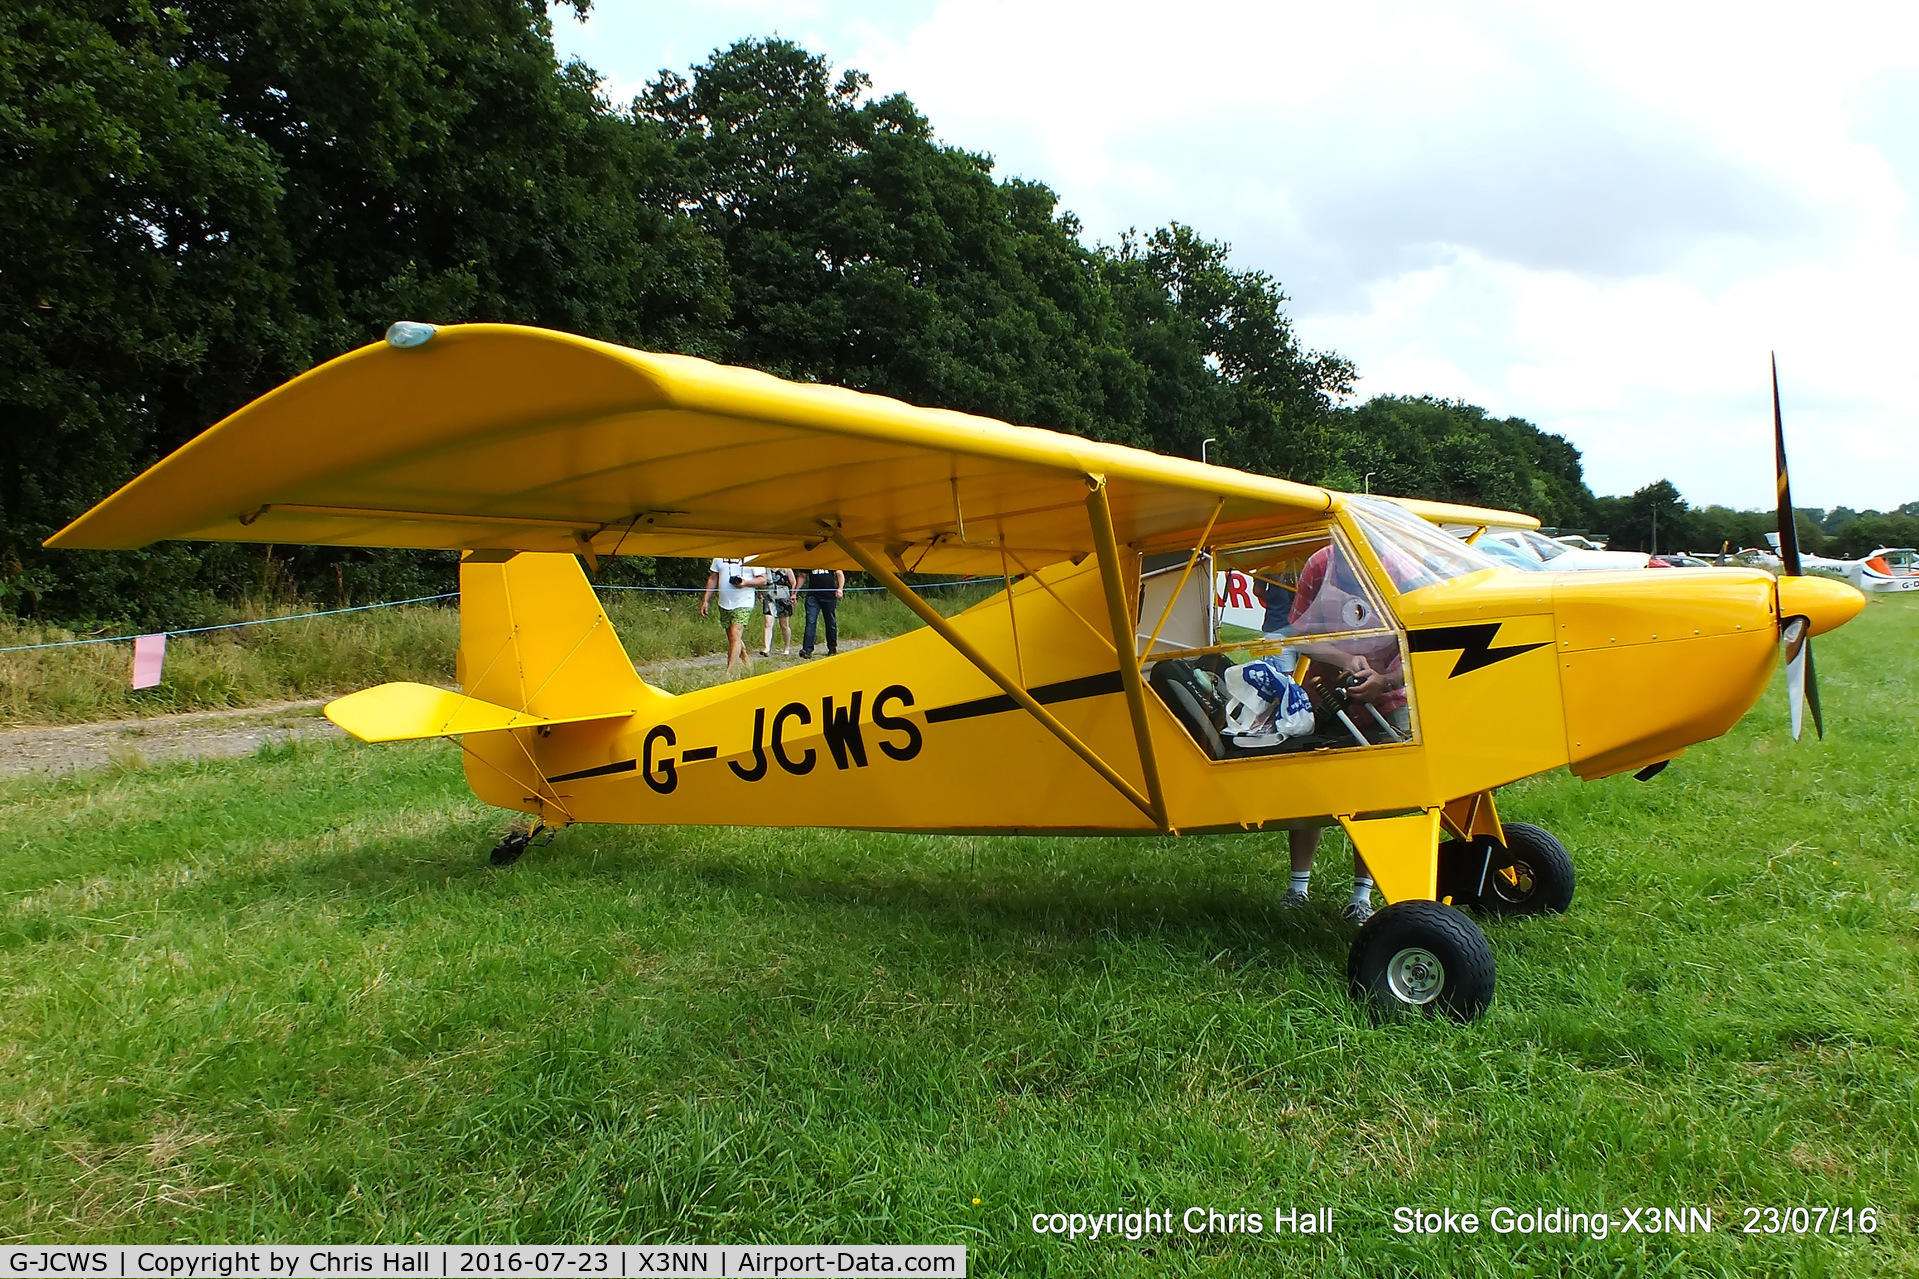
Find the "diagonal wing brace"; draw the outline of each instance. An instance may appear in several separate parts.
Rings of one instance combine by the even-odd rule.
[[[907,586],[883,561],[864,546],[848,538],[831,525],[822,525],[827,537],[986,676],[1163,830],[1167,827],[1153,802],[1122,776],[1011,677],[1005,673],[942,616]]]

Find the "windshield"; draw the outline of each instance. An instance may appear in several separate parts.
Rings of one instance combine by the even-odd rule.
[[[1524,530],[1519,534],[1537,554],[1542,561],[1549,561],[1569,549],[1566,545],[1529,530]]]
[[[1541,562],[1522,550],[1492,538],[1483,538],[1472,545],[1478,550],[1505,565],[1527,571],[1539,572],[1548,571]]]
[[[1375,498],[1348,497],[1347,510],[1381,562],[1397,591],[1405,592],[1470,573],[1497,567],[1498,562],[1396,504]]]

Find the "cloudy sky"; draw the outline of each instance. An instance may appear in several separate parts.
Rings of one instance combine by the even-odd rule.
[[[1303,341],[1356,360],[1362,396],[1390,392],[1455,396],[1564,434],[1582,448],[1593,490],[1618,493],[1668,477],[1695,503],[1771,505],[1769,350],[1777,349],[1798,504],[1886,508],[1919,498],[1919,40],[1919,6],[1724,4],[1294,3],[1282,0],[598,0],[586,23],[555,18],[559,47],[599,70],[620,102],[664,66],[682,71],[738,37],[780,34],[913,99],[947,143],[994,155],[1000,173],[1046,181],[1098,242],[1178,220],[1233,245],[1236,265],[1264,269],[1285,285]]]

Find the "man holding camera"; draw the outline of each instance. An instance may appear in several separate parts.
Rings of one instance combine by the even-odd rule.
[[[744,560],[715,558],[711,563],[699,610],[702,618],[708,614],[709,604],[717,589],[720,620],[728,639],[726,678],[733,679],[736,663],[744,670],[749,663],[743,647],[744,627],[753,614],[755,588],[765,585],[768,579],[763,571],[749,566]]]

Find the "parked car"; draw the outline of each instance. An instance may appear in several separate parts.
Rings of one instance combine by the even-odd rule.
[[[1477,542],[1473,543],[1474,548],[1481,551],[1505,566],[1533,572],[1548,571],[1546,565],[1532,555],[1506,543],[1482,536]]]
[[[1702,568],[1712,567],[1712,563],[1706,559],[1683,552],[1662,552],[1652,556],[1649,561],[1649,567],[1669,567]]]
[[[1550,571],[1638,569],[1647,567],[1649,558],[1645,553],[1577,549],[1531,530],[1499,529],[1484,533],[1473,545],[1483,549],[1489,540],[1510,546],[1533,558]]]

